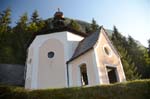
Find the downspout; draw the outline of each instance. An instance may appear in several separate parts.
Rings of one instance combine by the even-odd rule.
[[[66,63],[67,68],[66,66],[67,72],[67,85],[69,88],[69,64],[68,66],[69,62],[68,60]]]

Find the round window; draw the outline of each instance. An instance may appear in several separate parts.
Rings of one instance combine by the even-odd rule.
[[[48,58],[53,58],[54,56],[54,52],[48,52]]]
[[[110,55],[111,53],[108,47],[104,47],[104,50],[107,55]]]

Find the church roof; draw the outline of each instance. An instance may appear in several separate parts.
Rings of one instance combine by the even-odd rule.
[[[72,57],[68,62],[71,61],[76,58],[88,51],[93,48],[93,47],[96,43],[99,37],[100,31],[102,27],[101,26],[99,30],[98,30],[94,33],[93,33],[90,35],[84,38],[83,40],[79,42],[78,46],[75,51]]]

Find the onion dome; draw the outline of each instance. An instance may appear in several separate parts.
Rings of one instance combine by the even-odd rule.
[[[59,19],[64,19],[63,12],[62,13],[58,7],[58,11],[54,14],[54,18]]]

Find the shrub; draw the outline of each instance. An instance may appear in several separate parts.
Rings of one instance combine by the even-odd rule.
[[[23,88],[19,87],[9,86],[4,85],[0,85],[0,99],[150,99],[150,80],[139,80],[135,81],[132,81],[123,83],[119,83],[107,85],[103,85],[91,87],[80,87],[70,88],[54,89],[36,90],[27,90]]]

